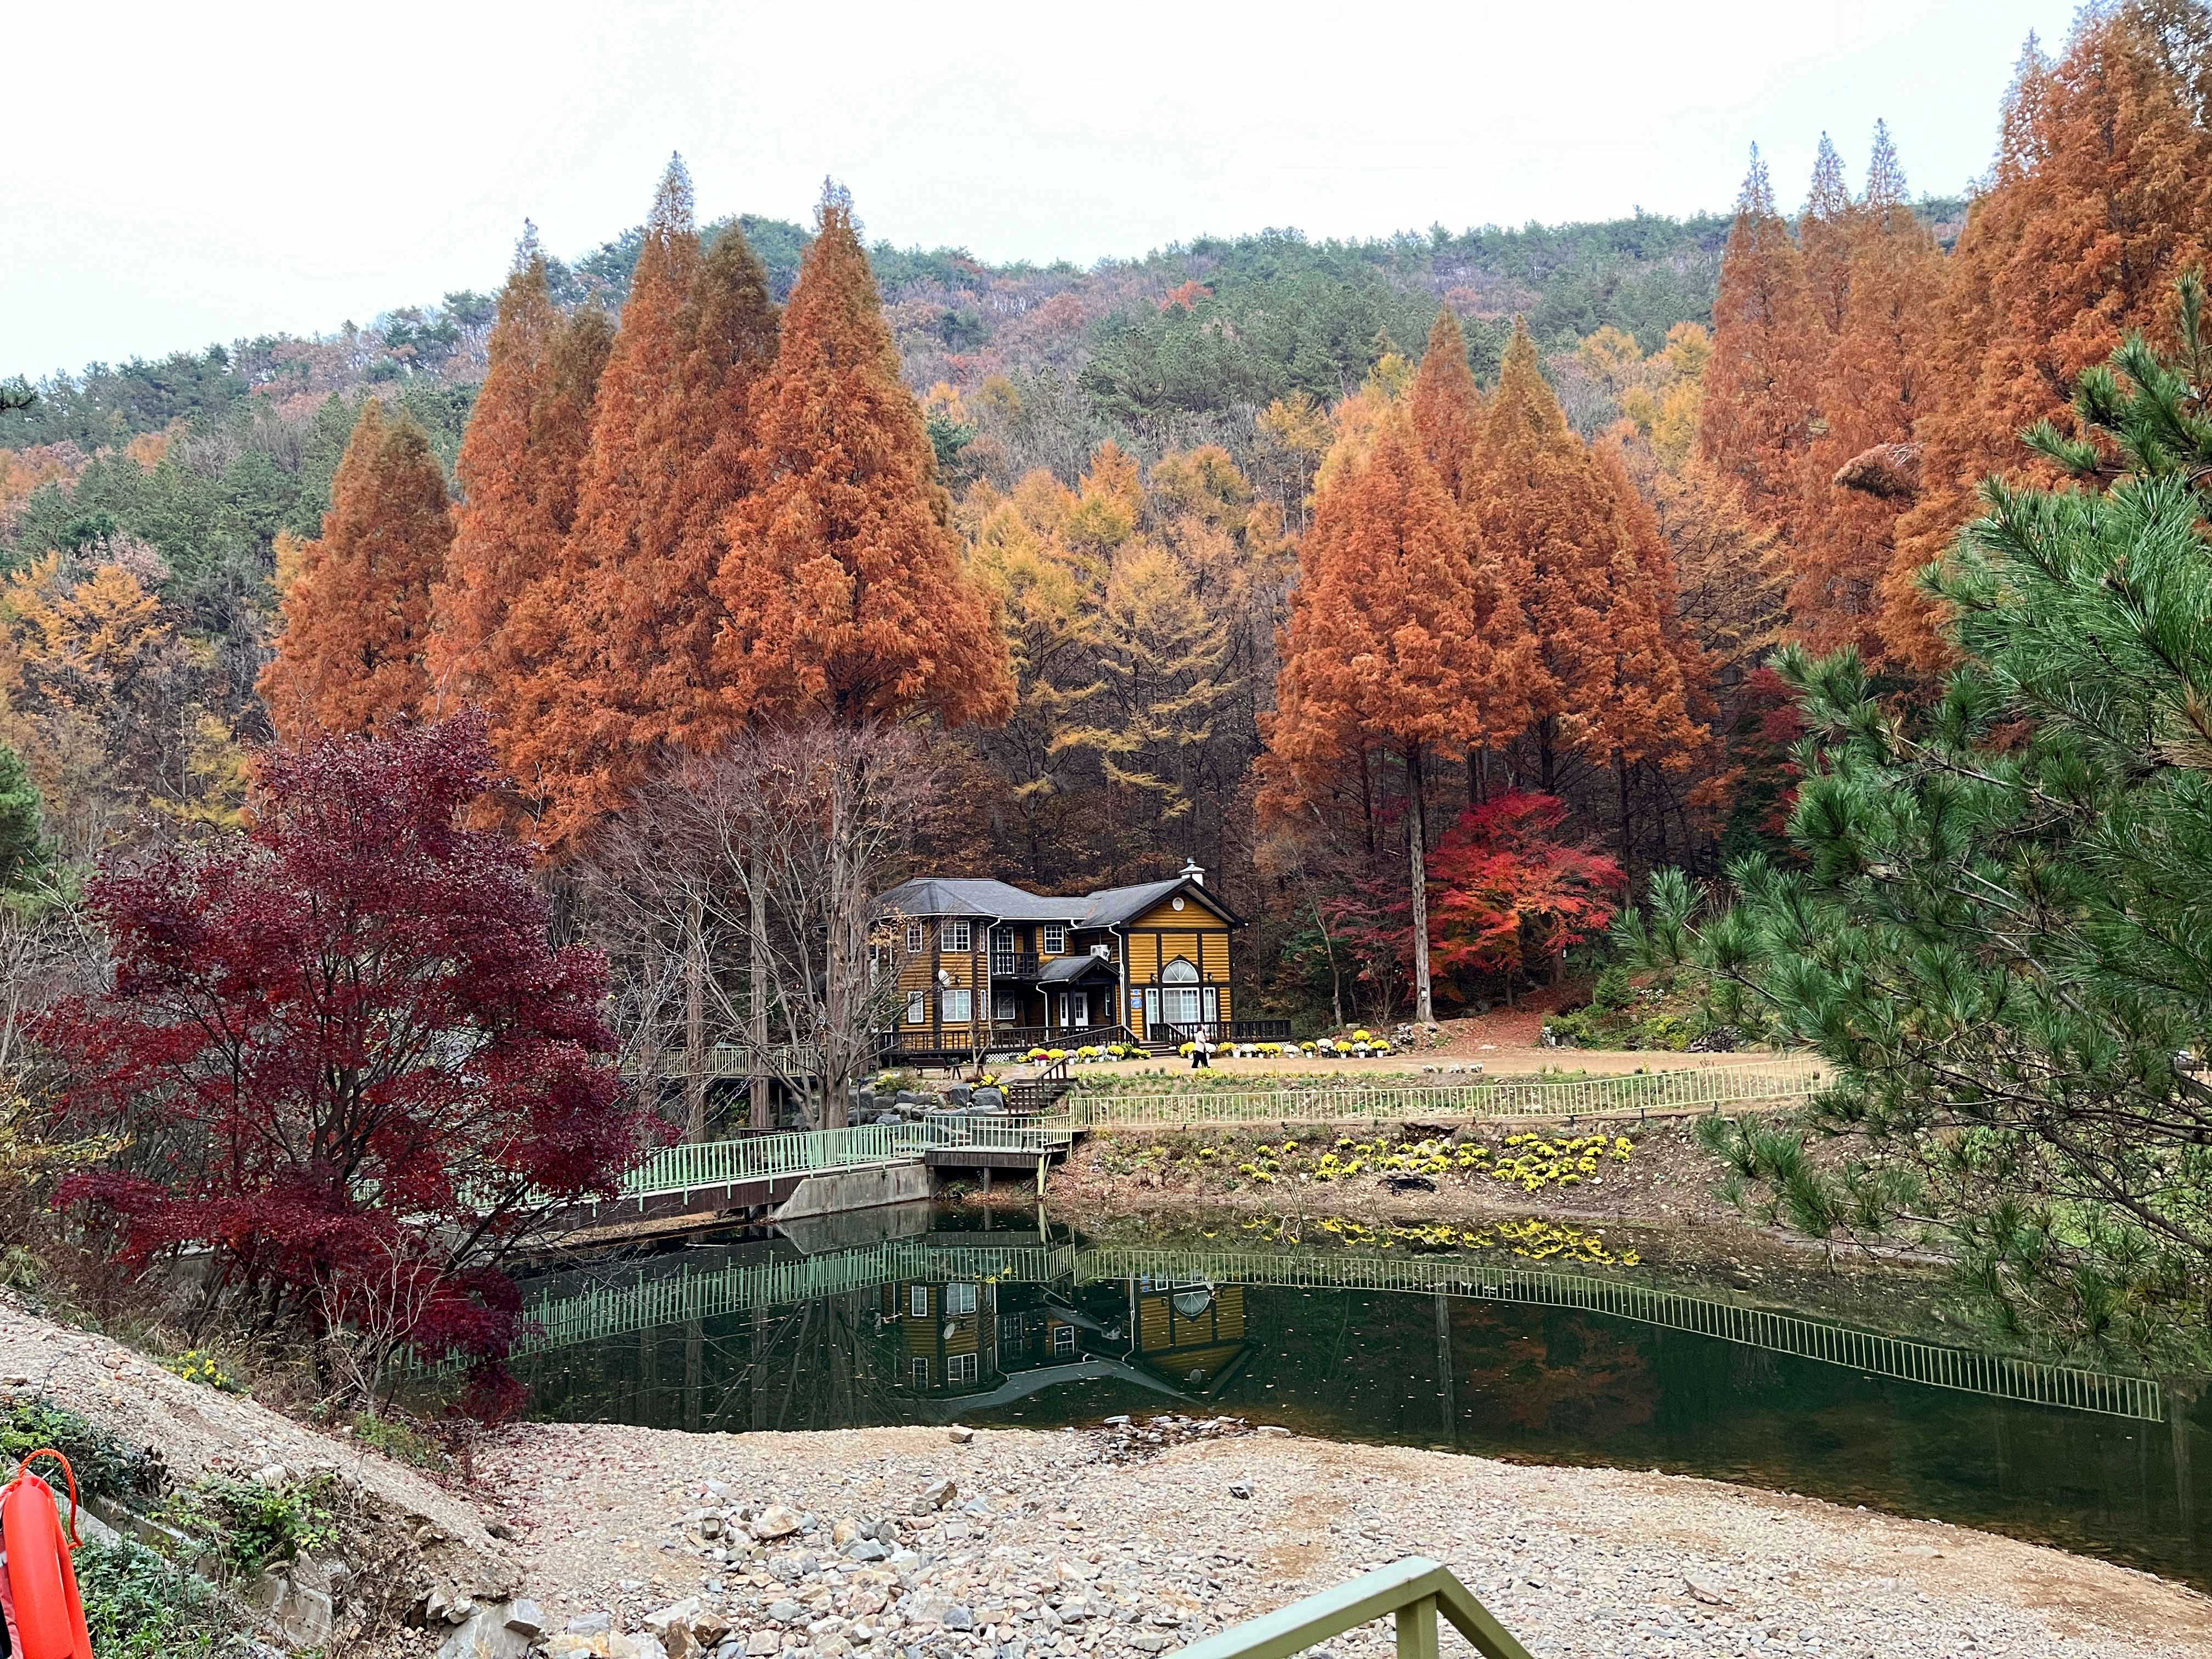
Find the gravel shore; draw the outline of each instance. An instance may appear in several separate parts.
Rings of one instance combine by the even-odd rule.
[[[1570,1656],[2192,1656],[2212,1659],[2212,1600],[2145,1573],[1984,1534],[1698,1480],[1636,1472],[1519,1467],[1464,1455],[1312,1441],[1222,1419],[1054,1432],[880,1429],[809,1434],[691,1435],[615,1425],[528,1425],[507,1431],[479,1462],[480,1490],[503,1494],[551,1654],[669,1659],[1147,1659],[1407,1554],[1440,1558],[1539,1659]],[[1390,1652],[1387,1623],[1332,1643],[1334,1659]]]

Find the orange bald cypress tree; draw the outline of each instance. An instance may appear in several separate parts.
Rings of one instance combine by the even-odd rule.
[[[2132,329],[2157,332],[2169,322],[2174,277],[2212,248],[2212,136],[2205,119],[2207,62],[2212,60],[2212,15],[2192,0],[2130,0],[2084,10],[2061,60],[2048,63],[2031,39],[2006,100],[2002,143],[1990,187],[1974,204],[1958,244],[1937,331],[1936,407],[1921,424],[1923,495],[1898,527],[1897,555],[1884,579],[1883,630],[1893,659],[1929,673],[1949,658],[1931,602],[1917,589],[1917,570],[1942,556],[1960,526],[1979,511],[1975,491],[1986,474],[2030,475],[2015,434],[2045,416],[2062,419],[2081,372],[2103,361]]]
[[[1526,684],[1543,790],[1556,792],[1558,759],[1570,750],[1601,757],[1613,746],[1600,716],[1618,690],[1613,609],[1616,594],[1632,580],[1633,567],[1612,486],[1582,440],[1572,431],[1540,369],[1537,349],[1524,325],[1517,319],[1497,389],[1486,411],[1483,443],[1469,483],[1468,519],[1483,552],[1500,567],[1506,589],[1516,596],[1534,646],[1534,668]]]
[[[1807,291],[1802,257],[1775,207],[1769,173],[1754,145],[1728,243],[1715,307],[1712,357],[1705,372],[1698,437],[1700,451],[1717,471],[1739,483],[1748,510],[1787,534],[1794,531],[1814,404],[1813,371],[1822,330]]]
[[[1852,644],[1871,660],[1885,654],[1879,630],[1880,585],[1893,558],[1894,529],[1901,503],[1836,485],[1836,474],[1848,461],[1878,445],[1908,443],[1929,398],[1931,337],[1946,271],[1933,234],[1912,211],[1903,173],[1885,125],[1877,122],[1866,190],[1850,223],[1849,290],[1820,387],[1823,428],[1808,447],[1791,605],[1793,632],[1819,652]]]
[[[1273,811],[1325,799],[1348,750],[1395,752],[1404,763],[1416,1018],[1432,1022],[1425,874],[1425,763],[1434,750],[1473,742],[1482,735],[1485,702],[1519,679],[1520,663],[1500,662],[1486,638],[1503,595],[1480,579],[1468,554],[1462,516],[1424,453],[1409,417],[1395,408],[1386,414],[1366,455],[1348,461],[1320,495],[1300,557],[1305,577],[1294,594],[1275,712],[1267,733],[1274,775]]]
[[[672,506],[686,456],[670,398],[693,344],[692,295],[701,261],[690,179],[679,157],[672,160],[657,191],[620,325],[599,383],[573,526],[556,569],[516,604],[508,620],[514,651],[532,668],[518,693],[505,760],[518,786],[539,807],[539,836],[550,847],[564,848],[623,801],[636,777],[631,716],[606,694],[615,678],[606,619],[619,613],[626,569],[672,539],[678,521]]]
[[[1800,237],[1807,300],[1822,330],[1831,336],[1842,326],[1850,285],[1854,234],[1854,209],[1841,157],[1826,132],[1821,135],[1805,209],[1800,222]]]
[[[779,322],[764,268],[737,227],[730,226],[703,258],[681,330],[690,343],[659,417],[662,450],[673,473],[673,486],[624,561],[606,572],[593,620],[603,630],[606,671],[594,690],[604,704],[620,711],[627,725],[619,739],[632,753],[634,775],[656,750],[709,751],[727,740],[750,711],[725,695],[713,665],[713,647],[725,617],[713,585],[727,549],[726,520],[749,487],[755,442],[751,399],[776,354]]]
[[[428,688],[423,657],[429,634],[433,586],[441,579],[453,529],[443,474],[422,428],[405,417],[389,417],[379,399],[366,402],[334,480],[320,539],[307,544],[282,600],[283,629],[258,685],[280,742],[295,746],[321,733],[355,733],[391,728],[416,716]]]
[[[830,185],[817,212],[817,234],[784,314],[779,353],[754,398],[757,442],[748,465],[756,487],[728,515],[727,550],[714,586],[729,617],[714,655],[731,707],[775,715],[815,708],[847,729],[919,709],[952,723],[1003,721],[1014,702],[1007,648],[999,620],[964,571],[921,410],[901,380],[898,358],[845,191]]]
[[[1711,738],[1705,723],[1715,709],[1712,669],[1693,634],[1683,624],[1673,557],[1652,507],[1638,489],[1620,443],[1610,441],[1596,446],[1594,457],[1612,495],[1626,561],[1612,598],[1609,621],[1613,652],[1613,695],[1593,716],[1593,740],[1610,744],[1615,775],[1620,842],[1624,866],[1633,854],[1631,774],[1640,766],[1677,775],[1687,770]]]
[[[487,374],[473,408],[456,468],[464,490],[445,579],[434,593],[434,630],[427,655],[430,712],[449,712],[465,702],[486,708],[490,738],[502,754],[511,746],[522,691],[538,665],[520,653],[508,624],[513,610],[533,587],[556,572],[575,516],[580,469],[589,441],[592,399],[612,339],[605,313],[589,306],[564,320],[550,301],[545,262],[532,228],[527,230],[498,307]]]
[[[1425,455],[1455,501],[1465,500],[1464,478],[1480,437],[1482,399],[1468,364],[1464,335],[1455,314],[1448,306],[1438,313],[1411,390],[1408,408]]]

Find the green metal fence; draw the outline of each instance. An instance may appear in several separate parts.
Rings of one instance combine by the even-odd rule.
[[[633,1199],[698,1188],[907,1160],[939,1150],[969,1149],[1030,1153],[1064,1152],[1080,1132],[1096,1129],[1279,1121],[1402,1121],[1456,1117],[1598,1117],[1658,1110],[1720,1109],[1802,1099],[1825,1083],[1826,1073],[1814,1062],[1784,1060],[1771,1066],[1714,1066],[1553,1082],[1358,1087],[1070,1096],[1053,1115],[997,1118],[952,1116],[825,1131],[775,1133],[666,1148],[649,1155],[625,1181],[622,1196]]]
[[[2164,1420],[2162,1393],[2157,1382],[1949,1347],[1651,1287],[1626,1280],[1482,1266],[1464,1260],[1323,1253],[1298,1256],[1254,1252],[1194,1252],[1103,1247],[1086,1252],[1078,1272],[1089,1278],[1183,1280],[1419,1291],[1581,1310],[1696,1334],[1929,1386],[2152,1421]]]
[[[1449,1117],[1599,1116],[1802,1100],[1826,1085],[1830,1073],[1817,1061],[1784,1059],[1769,1065],[1703,1066],[1569,1080],[1223,1091],[1194,1090],[1137,1094],[1084,1094],[1064,1103],[1084,1128],[1183,1127],[1212,1123],[1424,1119]]]
[[[530,1304],[523,1316],[532,1330],[514,1348],[517,1357],[659,1326],[782,1305],[909,1280],[1005,1280],[1036,1284],[1138,1280],[1168,1285],[1196,1282],[1416,1292],[1574,1309],[1674,1329],[1931,1387],[2148,1421],[2164,1421],[2163,1395],[2157,1382],[1940,1346],[1612,1279],[1486,1266],[1462,1258],[1386,1256],[1352,1252],[1285,1253],[1167,1250],[1127,1247],[947,1245],[906,1239],[815,1256],[675,1273]]]
[[[995,1281],[1045,1284],[1073,1282],[1078,1267],[1074,1246],[939,1246],[909,1241],[890,1242],[814,1256],[735,1264],[701,1271],[687,1265],[671,1273],[559,1297],[538,1299],[525,1309],[526,1334],[510,1350],[519,1357],[636,1332],[865,1291],[910,1279]]]
[[[957,1118],[853,1127],[836,1130],[774,1133],[670,1147],[653,1152],[626,1177],[621,1194],[626,1199],[783,1176],[913,1160],[934,1151],[965,1149],[1035,1153],[1065,1151],[1077,1131],[1073,1120],[1009,1117],[1002,1119]]]

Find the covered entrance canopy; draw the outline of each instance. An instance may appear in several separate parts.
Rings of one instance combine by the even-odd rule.
[[[1047,1024],[1058,1028],[1073,1030],[1117,1024],[1116,1009],[1119,985],[1118,969],[1104,957],[1086,954],[1056,957],[1046,963],[1038,978],[1038,988],[1046,1002]]]

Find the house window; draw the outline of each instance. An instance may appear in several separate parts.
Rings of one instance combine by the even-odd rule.
[[[1202,988],[1203,1018],[1210,1023],[1219,1018],[1218,1005],[1218,991],[1216,987],[1208,986]]]
[[[978,1301],[978,1286],[971,1283],[953,1283],[945,1286],[945,1308],[947,1316],[973,1316],[976,1311]]]
[[[976,1379],[978,1373],[978,1356],[973,1352],[947,1356],[945,1368],[947,1383],[972,1382]]]
[[[1066,928],[1063,924],[1047,924],[1042,929],[1041,953],[1046,955],[1059,955],[1065,952],[1066,943]]]
[[[927,1285],[919,1283],[909,1285],[909,1316],[915,1318],[927,1318],[928,1312],[928,1292]]]
[[[926,947],[926,924],[919,921],[908,922],[906,933],[907,951],[910,956],[920,955]]]
[[[1018,1313],[1000,1315],[998,1320],[998,1340],[1001,1351],[1018,1349],[1022,1346],[1024,1335],[1024,1316]]]
[[[905,1017],[905,1023],[911,1025],[925,1024],[927,1021],[927,991],[913,990],[907,994]]]
[[[947,1024],[965,1024],[971,1018],[972,994],[968,988],[946,988],[940,991],[940,1015],[942,1022]]]
[[[930,1386],[930,1367],[928,1359],[918,1358],[913,1360],[911,1370],[913,1386],[918,1389],[926,1389]]]
[[[1008,994],[1000,994],[994,997],[994,1017],[996,1022],[1002,1024],[1012,1024],[1018,1022],[1019,1012],[1018,997]]]
[[[970,951],[972,945],[972,924],[966,921],[948,921],[940,923],[940,942],[943,951],[948,954],[965,954]]]
[[[1051,1336],[1052,1352],[1055,1354],[1073,1353],[1076,1345],[1076,1333],[1073,1327],[1063,1324],[1054,1327]]]
[[[1171,1024],[1194,1024],[1203,1018],[1198,971],[1187,959],[1176,958],[1164,965],[1160,976],[1163,987],[1162,1017]]]

